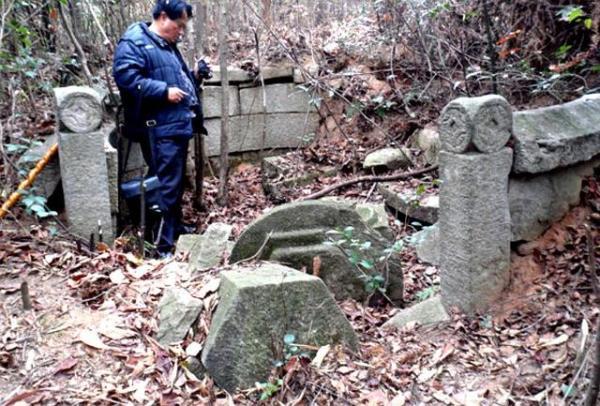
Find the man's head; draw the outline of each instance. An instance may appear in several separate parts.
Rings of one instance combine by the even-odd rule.
[[[188,20],[193,17],[192,12],[192,6],[183,0],[157,0],[152,13],[155,26],[159,35],[170,42],[176,42],[185,31]]]

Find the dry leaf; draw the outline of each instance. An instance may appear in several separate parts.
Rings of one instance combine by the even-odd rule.
[[[110,273],[109,277],[112,283],[118,285],[126,281],[126,277],[120,269],[118,269]]]
[[[76,364],[77,366],[78,361],[79,360],[73,357],[69,357],[60,362],[57,366],[54,372],[54,374],[56,374],[70,370],[75,367]]]
[[[559,336],[554,338],[548,339],[543,339],[545,338],[540,339],[539,343],[539,347],[542,348],[558,345],[562,344],[568,341],[569,337],[567,334],[563,334]]]
[[[327,345],[320,347],[316,354],[311,363],[311,365],[318,369],[319,368],[321,367],[323,361],[329,352],[332,346],[328,345]]]
[[[86,329],[81,332],[79,336],[80,341],[89,346],[98,349],[105,350],[111,348],[105,344],[101,339],[96,331]]]

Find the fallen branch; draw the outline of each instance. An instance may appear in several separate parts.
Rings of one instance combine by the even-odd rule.
[[[416,176],[431,172],[437,169],[439,165],[434,165],[419,170],[386,176],[365,176],[341,182],[328,187],[322,190],[299,199],[300,201],[319,198],[328,194],[335,190],[358,183],[381,182],[388,182]]]

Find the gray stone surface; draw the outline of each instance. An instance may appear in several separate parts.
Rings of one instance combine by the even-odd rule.
[[[115,148],[111,146],[107,139],[105,140],[104,151],[106,156],[106,160],[108,179],[108,186],[111,209],[111,212],[113,215],[119,213],[118,192],[118,152]]]
[[[502,97],[495,94],[472,98],[464,97],[458,98],[449,103],[441,113],[439,130],[442,149],[446,151],[458,153],[465,152],[473,145],[478,151],[486,153],[499,151],[507,144],[512,132],[512,114],[510,104]]]
[[[203,114],[205,119],[217,117],[222,117],[221,107],[222,91],[220,86],[204,86],[202,94]],[[239,115],[241,111],[240,109],[239,90],[237,86],[229,86],[229,115],[232,116]]]
[[[57,153],[53,159],[52,158],[41,173],[38,176],[35,181],[33,187],[35,188],[36,192],[48,198],[53,194],[61,180],[60,173],[59,157]],[[19,168],[26,168],[30,169],[34,167],[39,160],[50,150],[52,146],[58,142],[58,138],[57,135],[53,134],[46,139],[43,144],[31,147],[17,162]]]
[[[512,163],[512,150],[506,148],[501,151],[489,154],[470,153],[466,154],[458,154],[442,151],[440,155],[441,179],[439,225],[440,257],[442,299],[446,308],[457,306],[467,313],[484,309],[498,297],[509,282],[511,226],[508,199],[508,177]]]
[[[436,164],[438,161],[438,156],[440,149],[440,137],[437,128],[430,127],[426,127],[414,133],[412,142],[413,146],[421,150],[422,151],[425,162],[429,164]]]
[[[234,246],[230,259],[232,263],[258,255],[259,259],[278,260],[297,269],[305,269],[310,273],[315,273],[324,280],[327,286],[338,299],[352,297],[359,300],[367,296],[362,275],[347,259],[339,249],[326,244],[328,231],[349,226],[354,227],[354,236],[362,241],[372,241],[372,248],[364,254],[378,257],[383,249],[393,244],[376,231],[368,227],[362,220],[353,204],[337,201],[306,201],[297,203],[291,203],[276,207],[258,219],[246,228]],[[389,262],[390,268],[388,296],[397,303],[402,302],[402,271],[399,257],[393,256]],[[314,260],[318,255],[321,265],[315,271]]]
[[[294,67],[293,78],[294,83],[299,84],[305,83],[309,81],[310,77],[308,77],[304,72],[313,77],[317,77],[319,72],[319,68],[317,64],[312,63],[304,64],[303,69],[295,68]]]
[[[58,119],[61,129],[70,131],[74,133],[88,133],[96,130],[101,126],[103,115],[102,100],[100,94],[96,91],[88,87],[78,86],[71,86],[60,88],[54,88],[54,93]]]
[[[600,94],[586,96],[571,102],[560,105],[514,113],[515,155],[513,170],[518,173],[529,173],[534,174],[551,170],[589,160],[600,153]]]
[[[295,337],[294,343],[319,347],[324,345],[341,343],[353,349],[357,348],[358,340],[350,325],[321,280],[313,276],[276,264],[262,264],[257,270],[245,269],[221,273],[220,301],[214,316],[202,355],[202,362],[218,386],[230,392],[251,387],[257,382],[266,381],[275,362],[283,360],[284,337],[289,334]]]
[[[231,153],[238,152],[264,150],[283,148],[296,148],[311,141],[317,128],[319,119],[318,114],[314,113],[307,114],[301,113],[277,113],[264,116],[259,114],[231,117],[230,124],[229,149]],[[221,128],[220,119],[207,119],[205,125],[209,134],[206,138],[206,148],[208,156],[218,156],[220,152],[220,138]],[[263,140],[263,131],[266,122],[266,135]]]
[[[357,203],[354,208],[360,216],[364,223],[374,230],[378,231],[381,235],[389,240],[392,240],[394,236],[389,224],[387,211],[386,212],[384,203]]]
[[[315,108],[310,105],[311,96],[306,92],[298,88],[292,83],[282,83],[278,84],[265,85],[264,90],[266,97],[266,113],[305,113],[309,111],[314,112]],[[239,94],[240,94],[241,114],[258,114],[263,113],[263,87],[253,87],[251,88],[240,89]]]
[[[235,83],[250,82],[254,80],[254,77],[247,72],[240,68],[230,66],[227,68],[228,74],[228,79],[229,83]],[[213,66],[213,77],[204,81],[204,85],[217,85],[221,83],[221,72],[219,66]]]
[[[157,334],[157,339],[161,344],[166,345],[181,342],[185,337],[192,326],[197,319],[203,307],[202,300],[194,298],[188,291],[182,288],[170,287],[165,290],[158,306],[159,314],[159,330]]]
[[[425,227],[420,231],[412,235],[410,242],[415,248],[418,257],[420,261],[436,266],[439,266],[439,228],[437,223],[429,227]]]
[[[288,79],[291,81],[293,78],[293,66],[265,66],[262,70],[262,75],[265,81],[276,79],[282,80],[283,79]]]
[[[224,254],[228,249],[228,241],[234,228],[230,225],[222,223],[211,223],[203,235],[196,234],[180,235],[176,248],[178,252],[189,252],[189,267],[191,271],[199,271],[208,269],[217,266],[220,262]]]
[[[107,159],[105,153],[105,141],[110,129],[102,128],[101,130],[85,134],[59,133],[59,148],[61,173],[67,219],[73,233],[87,241],[93,233],[98,241],[98,223],[101,222],[104,242],[112,243],[114,236],[112,225],[110,197],[109,193]]]
[[[393,186],[385,184],[379,184],[377,188],[384,198],[386,203],[391,207],[406,216],[428,224],[432,224],[436,222],[438,218],[439,204],[439,198],[435,195],[429,195],[419,196],[400,193],[394,190]]]
[[[412,164],[411,159],[410,150],[397,148],[383,148],[367,155],[363,163],[363,168],[367,169],[380,167],[384,167],[391,170],[399,168],[404,168],[409,166]]]
[[[401,328],[412,322],[416,322],[421,325],[429,325],[447,321],[449,321],[450,317],[444,307],[441,300],[441,296],[437,295],[408,308],[402,310],[394,316],[383,325],[384,328]]]

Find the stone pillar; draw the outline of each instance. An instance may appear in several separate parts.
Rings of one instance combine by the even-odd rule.
[[[103,241],[110,244],[114,238],[109,191],[109,184],[105,141],[111,129],[102,127],[102,107],[99,101],[100,97],[92,89],[77,87],[55,89],[55,96],[58,110],[59,128],[58,136],[61,174],[67,220],[73,233],[85,240],[94,235],[94,240],[99,241],[99,225],[101,225]]]
[[[514,152],[506,146],[512,132],[512,114],[509,104],[500,96],[491,95],[475,98],[459,98],[450,103],[441,114],[440,135],[442,150],[439,161],[442,181],[440,192],[439,224],[442,301],[447,309],[455,306],[467,313],[484,310],[496,300],[509,282],[511,227],[508,196],[508,181]]]

